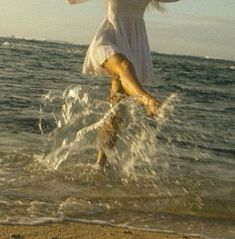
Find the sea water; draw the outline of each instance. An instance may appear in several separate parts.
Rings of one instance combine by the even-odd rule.
[[[80,74],[87,47],[68,43],[7,38],[0,38],[0,223],[21,224],[31,224],[64,221],[85,221],[181,233],[198,234],[213,238],[235,238],[235,223],[235,123],[235,62],[200,57],[169,55],[152,53],[156,80],[143,87],[163,102],[166,109],[158,117],[152,118],[147,117],[144,108],[133,98],[125,99],[113,107],[108,100],[110,82],[110,78],[86,76]],[[109,165],[103,171],[96,163],[96,153],[100,140],[99,133],[110,118],[120,116],[117,138],[114,146],[104,148],[108,158]]]

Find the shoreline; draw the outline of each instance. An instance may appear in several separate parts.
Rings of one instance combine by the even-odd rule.
[[[180,234],[168,232],[162,232],[153,230],[123,227],[111,225],[103,224],[88,223],[78,222],[62,222],[60,223],[52,223],[32,225],[6,224],[0,224],[0,239],[40,239],[101,239],[166,239],[206,239],[203,236],[195,235]]]

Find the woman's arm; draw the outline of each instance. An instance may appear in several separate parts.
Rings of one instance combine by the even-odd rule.
[[[65,0],[70,4],[75,4],[82,3],[88,0]],[[180,0],[178,0],[157,0],[160,2],[176,2]]]
[[[74,5],[72,4],[77,4],[82,3],[88,1],[86,0],[66,0],[69,4]]]

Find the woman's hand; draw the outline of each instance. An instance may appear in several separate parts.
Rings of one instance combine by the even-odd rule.
[[[76,4],[76,0],[65,0],[70,4]]]

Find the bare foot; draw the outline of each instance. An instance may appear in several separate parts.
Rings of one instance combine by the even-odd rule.
[[[161,106],[161,105],[160,101],[157,100],[153,97],[149,97],[147,104],[146,103],[145,107],[146,105],[147,115],[151,117],[154,116],[156,116],[159,112],[159,110]]]

